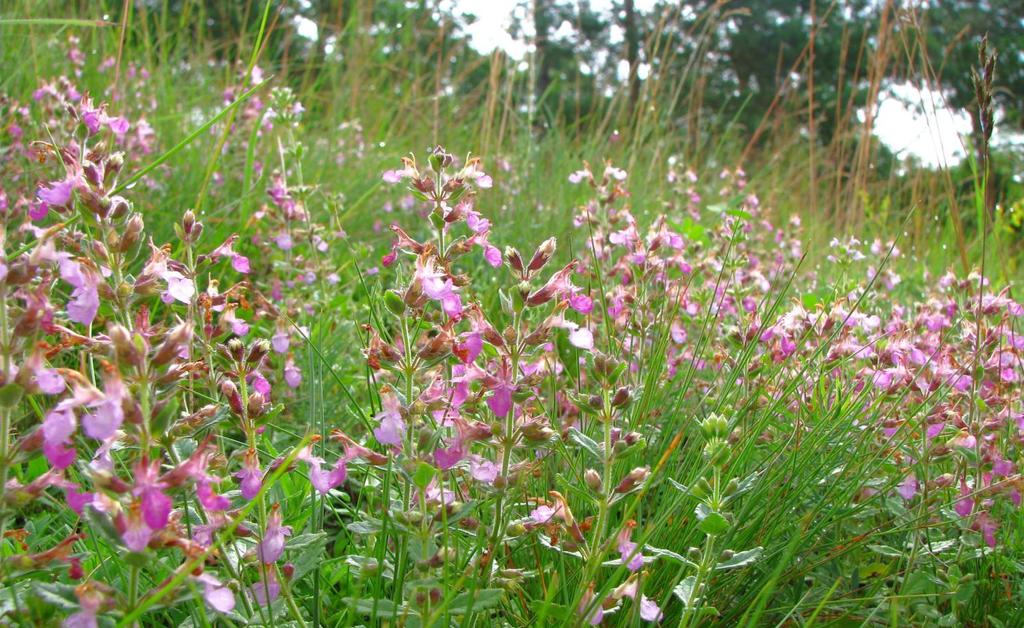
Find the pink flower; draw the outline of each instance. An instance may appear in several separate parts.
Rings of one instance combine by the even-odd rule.
[[[266,570],[266,580],[261,580],[256,582],[250,586],[249,590],[254,600],[261,606],[265,606],[277,599],[280,593],[280,585],[276,578],[274,570]]]
[[[146,549],[152,536],[152,529],[146,525],[137,510],[133,509],[128,513],[125,529],[121,534],[122,540],[127,548],[131,551],[136,552],[141,552]]]
[[[578,348],[586,350],[592,350],[594,346],[594,340],[592,332],[588,329],[584,327],[580,327],[580,328],[570,331],[569,340],[572,345]]]
[[[294,245],[291,235],[286,232],[280,232],[275,238],[275,242],[280,249],[284,251],[288,251],[292,249]]]
[[[499,474],[500,468],[496,463],[485,459],[479,456],[474,455],[470,457],[470,474],[475,480],[489,484],[493,484]]]
[[[393,394],[382,394],[382,410],[375,418],[381,423],[373,431],[375,438],[382,444],[400,447],[405,436],[406,425],[401,416],[399,403],[397,397]]]
[[[40,188],[37,192],[37,198],[48,206],[59,207],[66,206],[70,201],[75,182],[74,178],[70,176],[60,181],[52,182],[49,186]]]
[[[167,270],[162,274],[162,278],[167,282],[167,290],[160,295],[163,302],[169,304],[175,301],[187,304],[190,303],[192,298],[195,293],[195,287],[194,282],[177,271]]]
[[[135,468],[136,481],[132,491],[134,495],[140,498],[142,518],[146,526],[152,530],[162,529],[168,522],[173,503],[170,497],[163,492],[166,485],[159,480],[159,472],[160,462],[156,460],[151,463],[141,462]]]
[[[64,487],[66,500],[68,507],[81,517],[85,506],[93,502],[95,495],[94,493],[87,493],[79,492],[76,485],[69,483]]]
[[[498,248],[492,245],[488,244],[484,248],[484,259],[489,265],[496,268],[500,266],[502,262],[502,255]]]
[[[965,481],[961,480],[960,498],[956,502],[953,509],[962,517],[966,517],[970,515],[974,508],[975,502],[973,498],[969,497],[970,493]]]
[[[227,497],[215,493],[209,479],[202,479],[196,483],[196,494],[202,506],[208,511],[220,511],[227,510],[230,506],[230,501]]]
[[[632,529],[636,522],[630,521],[629,520],[619,533],[617,539],[617,548],[620,554],[622,563],[626,565],[631,572],[639,570],[643,565],[643,556],[637,549],[637,544],[630,540]]]
[[[123,423],[124,415],[122,404],[125,394],[123,382],[115,375],[111,375],[105,383],[105,391],[102,398],[89,404],[92,411],[82,417],[83,430],[87,436],[99,440],[105,440],[113,436]]]
[[[897,490],[903,499],[910,501],[916,494],[918,489],[918,483],[916,477],[913,475],[908,475],[900,485]]]
[[[226,613],[232,611],[235,606],[235,598],[231,589],[221,583],[217,578],[210,574],[205,572],[195,578],[196,580],[203,585],[203,598],[210,607],[219,612]]]
[[[282,525],[282,516],[276,503],[269,516],[266,529],[262,539],[257,548],[257,552],[260,559],[264,564],[273,564],[280,558],[283,553],[287,536],[291,535],[291,527]]]
[[[640,616],[642,620],[653,622],[661,621],[664,617],[664,615],[657,603],[644,595],[641,595],[640,608]]]
[[[542,504],[529,513],[534,524],[543,524],[547,523],[556,517],[560,516],[561,506],[559,505],[554,506],[554,507]]]
[[[71,437],[76,427],[75,415],[68,402],[63,402],[47,414],[42,425],[44,455],[49,463],[57,469],[67,468],[74,461],[76,453],[71,444]]]
[[[90,325],[94,319],[99,308],[98,279],[95,273],[85,268],[79,263],[71,259],[69,254],[60,254],[58,260],[61,278],[74,287],[71,298],[66,307],[68,317],[71,321],[86,325]]]
[[[604,610],[600,602],[594,603],[594,588],[592,584],[584,594],[579,604],[578,611],[581,615],[587,613],[584,618],[590,625],[595,626],[599,625],[603,620]],[[593,603],[594,609],[587,610]]]
[[[330,471],[323,471],[321,466],[323,462],[319,457],[310,457],[308,461],[309,467],[309,476],[310,482],[314,488],[319,494],[324,495],[334,488],[341,485],[345,481],[347,474],[347,460],[343,457],[338,459],[333,467]]]
[[[587,315],[591,313],[593,309],[593,299],[587,295],[579,293],[569,296],[569,303],[570,307],[581,314]]]
[[[37,368],[34,373],[37,385],[43,394],[54,395],[59,394],[64,391],[66,385],[63,378],[56,369],[44,368]]]
[[[444,449],[438,449],[434,451],[434,460],[438,467],[443,471],[449,470],[464,458],[465,452],[461,442],[457,442]]]
[[[246,454],[242,469],[233,476],[239,479],[242,496],[247,500],[251,500],[255,498],[262,486],[263,476],[255,450],[249,450]]]
[[[271,337],[271,344],[274,351],[280,354],[284,354],[288,351],[290,344],[290,338],[288,332],[279,328],[278,331]]]
[[[286,363],[284,369],[284,378],[286,383],[290,388],[295,389],[301,385],[302,381],[302,375],[299,369],[290,358]]]

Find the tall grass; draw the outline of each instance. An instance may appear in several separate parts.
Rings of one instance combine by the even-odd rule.
[[[41,81],[74,72],[66,57],[70,35],[87,57],[74,80],[80,88],[153,125],[158,145],[150,155],[132,155],[115,193],[130,196],[155,242],[171,242],[175,257],[193,254],[181,231],[181,212],[194,208],[210,244],[236,234],[273,237],[259,220],[276,170],[307,208],[308,252],[318,276],[277,319],[253,320],[261,336],[290,333],[303,377],[293,396],[272,408],[266,433],[225,427],[225,395],[197,377],[185,407],[216,403],[219,413],[195,429],[195,440],[212,434],[224,455],[253,446],[264,463],[279,460],[255,497],[240,506],[210,546],[180,562],[165,554],[143,565],[121,560],[118,535],[101,516],[78,517],[48,490],[18,523],[38,551],[80,529],[76,547],[89,577],[131,593],[129,605],[110,614],[121,625],[357,625],[366,623],[415,625],[582,624],[632,573],[615,550],[615,532],[633,519],[632,539],[647,558],[634,604],[623,601],[604,621],[639,626],[642,594],[659,604],[665,625],[862,625],[946,622],[1009,626],[1020,615],[1021,509],[1002,508],[998,550],[990,550],[952,509],[965,498],[939,478],[978,470],[969,496],[985,497],[981,460],[969,451],[935,452],[924,434],[937,408],[971,406],[970,426],[991,419],[981,405],[938,383],[924,391],[873,385],[874,362],[838,349],[848,341],[883,350],[922,328],[906,321],[942,310],[928,299],[947,299],[960,309],[939,335],[972,376],[985,380],[986,330],[1012,337],[1015,321],[981,309],[984,291],[969,283],[937,292],[936,279],[952,268],[964,276],[978,265],[1001,287],[1018,278],[1011,246],[991,235],[1002,227],[964,218],[964,192],[948,170],[877,178],[871,120],[886,81],[927,60],[917,36],[897,27],[895,3],[887,3],[874,46],[846,40],[843,55],[857,55],[861,74],[841,79],[871,85],[866,122],[859,123],[853,102],[838,104],[840,126],[827,146],[816,143],[813,97],[781,91],[757,129],[740,129],[727,111],[711,122],[701,99],[702,60],[688,59],[685,74],[645,82],[634,110],[623,89],[587,120],[563,120],[540,133],[520,105],[532,88],[529,76],[499,52],[468,66],[445,63],[461,52],[440,36],[422,55],[387,52],[416,47],[417,25],[371,35],[370,3],[354,3],[351,16],[323,14],[320,32],[352,33],[340,56],[268,57],[264,49],[282,35],[287,5],[275,3],[40,3],[17,0],[0,14],[0,90],[26,103]],[[321,494],[293,466],[308,444],[315,455],[333,458],[335,428],[369,443],[388,394],[364,356],[376,338],[398,345],[410,364],[420,332],[442,333],[439,310],[396,318],[388,292],[414,284],[412,264],[392,270],[380,263],[394,236],[382,228],[394,220],[444,252],[428,216],[441,206],[399,210],[405,192],[381,185],[381,173],[407,154],[439,143],[460,156],[480,152],[497,184],[476,199],[496,241],[529,253],[551,235],[560,245],[546,272],[579,258],[588,264],[578,280],[594,298],[593,329],[597,354],[635,365],[617,376],[630,401],[619,407],[595,357],[558,334],[545,358],[563,370],[536,385],[551,423],[547,441],[528,447],[495,437],[495,462],[529,467],[509,488],[466,491],[464,510],[438,509],[438,533],[422,513],[428,473],[459,486],[420,456],[410,429],[404,458],[377,444],[387,463],[355,462],[346,483]],[[685,234],[692,274],[628,270],[602,252],[635,214],[641,234],[664,213],[668,230]],[[261,566],[260,584],[274,574],[283,587],[279,603],[264,606],[243,590],[250,542],[234,532],[252,524],[261,535],[276,504],[292,529],[286,565]],[[474,255],[458,261],[471,282],[463,292],[501,329],[525,335],[544,319],[510,304],[516,284]],[[7,565],[0,610],[19,621],[49,622],[80,607],[66,589],[35,588],[46,569],[17,574]],[[191,573],[214,564],[243,600],[233,614],[215,614]],[[527,515],[553,492],[580,514],[582,541],[568,525],[534,526]],[[287,85],[306,109],[299,124],[264,130],[265,105],[295,102],[272,88]],[[787,313],[800,323],[792,359],[775,359],[776,339],[756,340]],[[28,395],[6,415],[24,436],[49,410],[40,395]],[[255,302],[296,257],[276,252],[250,287]],[[669,94],[691,94],[683,134],[658,105]],[[852,235],[881,245],[865,263],[828,242]],[[635,286],[626,323],[605,315],[621,285]],[[24,483],[46,471],[39,457],[3,467]],[[95,357],[68,353],[59,362],[99,381]],[[176,496],[191,525],[203,523],[198,496],[190,489]],[[613,502],[608,498],[619,479],[645,466],[650,474]],[[701,215],[690,218],[685,168],[694,168]],[[586,160],[592,164],[595,190],[566,181]],[[595,411],[569,421],[560,406],[568,399],[582,407],[593,394]],[[490,416],[498,435],[517,433],[516,412]],[[613,456],[613,425],[642,439]],[[923,486],[913,502],[895,496],[908,472]],[[813,36],[791,72],[812,72],[815,59]],[[603,169],[606,157],[630,172],[622,190]],[[998,438],[1019,465],[1019,438],[1008,425]],[[235,31],[209,34],[204,17],[215,10]],[[435,600],[419,602],[402,581],[426,588],[443,585]],[[418,372],[410,368],[390,383],[421,391]],[[728,12],[704,16],[693,36],[705,37]],[[343,232],[327,253],[317,251],[312,235]],[[457,557],[430,564],[436,545],[460,549]],[[646,55],[672,64],[675,51],[657,49],[654,36]],[[0,187],[13,189],[33,175],[11,170]],[[419,364],[451,382],[453,364]],[[894,326],[876,333],[860,318],[871,314]],[[3,539],[4,558],[23,553],[13,537]],[[720,512],[725,528],[703,526],[708,511]],[[903,284],[882,288],[886,270],[903,275]],[[205,280],[233,281],[229,270],[210,270]],[[923,377],[940,356],[930,356],[912,374]],[[1008,383],[1007,418],[1020,397]],[[763,259],[764,287],[749,265]],[[195,302],[182,311],[200,328]],[[214,364],[215,347],[193,348]],[[532,446],[548,456],[530,467]],[[724,416],[726,429],[704,421]],[[754,308],[731,307],[748,297]],[[803,231],[784,226],[802,218]]]

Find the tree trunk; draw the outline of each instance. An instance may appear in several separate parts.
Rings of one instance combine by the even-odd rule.
[[[639,54],[639,37],[636,22],[635,0],[624,0],[624,25],[626,49],[626,59],[629,65],[628,85],[629,89],[629,111],[631,116],[636,114],[636,110],[639,98],[639,80],[638,76]]]

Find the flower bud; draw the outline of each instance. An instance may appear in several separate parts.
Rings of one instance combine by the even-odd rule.
[[[192,209],[186,211],[183,216],[181,225],[182,229],[182,236],[185,242],[190,243],[194,243],[199,239],[203,227],[202,223],[198,222]]]
[[[431,152],[429,156],[429,162],[432,169],[436,172],[440,173],[443,169],[451,166],[454,162],[454,157],[449,153],[442,146],[438,145]]]
[[[613,490],[617,493],[626,493],[634,489],[640,485],[649,477],[650,473],[649,467],[637,467],[630,472]]]
[[[266,401],[262,393],[254,391],[250,393],[247,404],[247,410],[249,418],[254,418],[260,416],[266,408]]]
[[[709,440],[716,438],[722,439],[727,437],[729,432],[729,427],[727,419],[716,414],[711,414],[701,422],[701,431],[705,438]]]
[[[508,266],[517,272],[521,273],[524,269],[523,260],[518,250],[510,246],[505,248],[504,256]]]
[[[118,361],[126,363],[136,367],[141,366],[144,355],[143,352],[138,345],[134,342],[131,334],[127,328],[115,322],[111,322],[108,326],[108,335],[114,350],[114,354]]]
[[[596,470],[592,469],[587,469],[584,474],[584,479],[588,487],[595,492],[600,493],[602,489],[602,481],[600,476]]]
[[[614,407],[619,408],[625,406],[629,401],[631,397],[631,393],[627,387],[620,387],[615,393],[610,404]]]
[[[243,416],[243,408],[240,394],[235,384],[229,380],[225,380],[221,382],[220,389],[222,394],[228,399],[229,405],[233,412],[238,416]]]
[[[259,365],[265,357],[269,354],[271,347],[270,342],[266,339],[258,339],[251,344],[246,359],[246,363],[251,366]]]
[[[127,215],[130,210],[130,205],[127,200],[120,196],[114,196],[109,199],[109,217],[113,220],[117,220]]]
[[[241,362],[244,356],[245,348],[241,340],[237,338],[231,338],[226,344],[226,349],[229,356],[236,362]]]
[[[711,464],[715,466],[720,466],[727,461],[729,454],[729,446],[727,442],[720,438],[713,438],[704,446],[703,454],[706,460]]]
[[[179,356],[182,351],[191,340],[192,336],[192,329],[190,325],[183,322],[172,329],[167,334],[152,359],[152,363],[159,366],[167,363]]]
[[[123,253],[130,251],[139,241],[144,228],[144,221],[140,213],[135,213],[130,216],[118,241],[116,251]]]
[[[544,241],[536,250],[527,268],[531,273],[538,271],[544,267],[553,255],[556,249],[556,239],[553,237]]]
[[[515,538],[521,536],[526,533],[526,529],[524,524],[520,522],[515,522],[507,525],[505,532],[506,536]]]

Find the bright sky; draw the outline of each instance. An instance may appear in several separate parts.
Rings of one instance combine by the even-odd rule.
[[[890,95],[883,97],[875,120],[875,132],[882,141],[900,156],[914,156],[928,166],[953,165],[962,159],[964,152],[961,136],[971,133],[970,120],[966,114],[946,109],[941,95],[929,90],[920,90],[911,85],[893,86]],[[513,59],[522,59],[527,51],[527,43],[515,39],[507,32],[515,10],[523,10],[524,0],[451,0],[457,12],[473,13],[479,19],[464,29],[471,36],[471,44],[479,51],[485,53],[497,48],[504,49]],[[591,5],[597,10],[611,11],[611,0],[592,0]],[[636,0],[638,10],[648,10],[654,5],[654,0]]]
[[[954,165],[964,157],[964,145],[961,137],[970,133],[970,120],[964,112],[954,112],[946,107],[940,94],[908,84],[892,86],[880,103],[875,124],[876,135],[901,157],[913,156],[928,166]],[[509,29],[516,11],[520,16],[527,10],[528,0],[443,0],[444,9],[453,9],[455,14],[468,13],[476,16],[477,20],[464,28],[471,39],[471,45],[483,54],[500,47],[513,59],[522,60],[528,52],[527,42],[510,36]],[[316,25],[309,20],[300,20],[299,33],[314,40],[317,36]],[[591,7],[601,11],[612,11],[612,0],[591,0]],[[655,0],[636,0],[637,10],[644,11],[651,9]],[[612,40],[622,36],[613,32]]]

